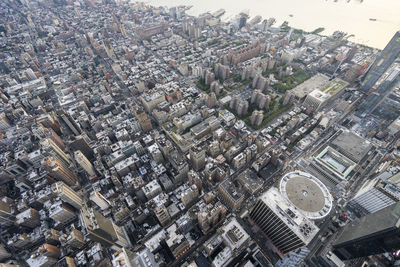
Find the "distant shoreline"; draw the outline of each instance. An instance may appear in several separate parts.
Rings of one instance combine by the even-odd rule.
[[[186,14],[197,16],[202,13],[213,12],[222,8],[226,10],[226,14],[221,17],[222,21],[232,18],[236,14],[244,10],[248,11],[250,19],[259,14],[264,19],[274,17],[278,26],[285,21],[288,21],[293,28],[300,29],[306,32],[311,32],[319,27],[325,28],[324,35],[330,35],[335,31],[342,31],[354,36],[348,40],[350,41],[373,48],[383,49],[396,31],[400,29],[400,18],[393,15],[395,9],[400,10],[400,1],[392,0],[388,0],[388,4],[380,8],[376,8],[382,6],[377,0],[364,1],[362,4],[358,1],[353,0],[349,2],[343,0],[338,2],[319,0],[303,0],[304,4],[291,0],[281,0],[278,4],[271,6],[272,0],[249,0],[245,3],[240,2],[234,3],[227,0],[221,0],[217,2],[210,0],[204,0],[200,3],[193,0],[147,0],[142,2],[154,6],[193,6]],[[386,23],[379,19],[383,17],[386,19]],[[368,20],[376,17],[376,21]],[[313,6],[306,8],[308,3]],[[354,11],[356,7],[357,12]]]

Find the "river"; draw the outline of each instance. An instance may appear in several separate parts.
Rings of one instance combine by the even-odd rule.
[[[337,30],[356,35],[349,40],[362,44],[381,49],[387,44],[396,31],[400,30],[400,0],[353,0],[337,0],[337,3],[333,0],[244,0],[240,1],[224,0],[144,0],[144,2],[155,6],[166,6],[170,7],[179,5],[194,6],[186,13],[190,15],[197,15],[209,11],[215,11],[222,8],[226,10],[226,14],[221,19],[226,20],[243,11],[248,12],[250,19],[257,15],[261,15],[263,19],[274,17],[277,21],[275,25],[281,25],[283,21],[288,21],[290,26],[308,31],[312,31],[317,28],[324,27],[325,31],[321,34],[328,35]],[[376,21],[370,21],[370,18],[376,19]]]

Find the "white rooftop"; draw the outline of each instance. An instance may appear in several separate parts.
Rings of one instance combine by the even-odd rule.
[[[248,234],[242,227],[234,217],[228,224],[223,226],[222,229],[223,230],[222,237],[232,250],[240,248],[249,238]]]
[[[298,209],[287,199],[281,195],[277,188],[272,187],[259,198],[290,228],[306,245],[307,245],[319,231],[319,228],[303,213]]]

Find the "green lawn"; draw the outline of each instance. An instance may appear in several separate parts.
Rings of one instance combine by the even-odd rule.
[[[250,119],[251,115],[254,110],[258,110],[257,106],[253,104],[250,104],[248,110],[247,114],[243,115],[239,115],[233,110],[229,107],[229,104],[226,104],[224,107],[232,113],[238,118],[243,121],[249,126],[256,130],[262,129],[263,128],[270,122],[280,115],[293,107],[293,105],[287,105],[285,106],[281,105],[276,109],[264,114],[264,118],[262,122],[259,126],[255,126],[251,125]],[[276,104],[276,100],[275,99],[270,102],[275,101]]]
[[[267,126],[270,122],[283,113],[287,111],[293,107],[292,103],[291,105],[287,105],[285,106],[281,105],[276,109],[271,112],[264,114],[264,118],[262,123],[258,126],[257,126],[252,127],[256,130],[262,129],[263,128]]]
[[[311,77],[311,75],[309,74],[304,70],[301,69],[296,71],[291,75],[287,76],[283,76],[273,87],[279,92],[281,93],[285,93],[286,91],[291,89],[302,83]]]
[[[212,40],[207,42],[207,45],[210,46],[211,46],[218,43],[218,40],[214,39]]]
[[[196,84],[197,88],[198,88],[203,91],[207,93],[209,93],[210,92],[209,87],[209,85],[206,85],[203,79],[200,79]]]

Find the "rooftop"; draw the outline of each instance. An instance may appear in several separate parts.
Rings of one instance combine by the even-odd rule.
[[[347,177],[356,166],[357,164],[344,155],[343,155],[328,145],[323,151],[313,158],[318,162],[318,163],[322,165],[330,171],[336,176],[342,180],[346,179]]]
[[[372,147],[372,144],[368,141],[352,132],[347,130],[343,130],[341,134],[334,139],[331,144],[334,148],[348,157],[352,160],[357,162],[357,163],[361,161],[363,157],[367,154]]]
[[[304,213],[291,203],[288,199],[281,195],[277,188],[272,187],[261,196],[260,199],[277,215],[278,215],[283,222],[307,245],[314,237],[318,233],[319,229]]]
[[[310,219],[320,219],[328,215],[332,209],[333,199],[325,185],[315,177],[307,173],[298,171],[294,172],[291,172],[284,175],[280,182],[280,193],[284,196],[295,206],[300,210]]]
[[[246,231],[245,231],[235,218],[232,218],[227,224],[222,227],[223,233],[222,232],[222,237],[232,250],[237,249],[238,249],[250,238]]]
[[[340,79],[336,78],[332,80],[327,76],[319,73],[297,86],[293,89],[291,91],[294,95],[300,99],[310,94],[316,98],[323,100],[327,100],[326,99],[340,91],[348,85],[348,83]]]
[[[235,202],[240,200],[243,196],[244,195],[240,192],[238,192],[234,184],[228,179],[226,179],[226,180],[220,183],[220,185],[229,195]]]

